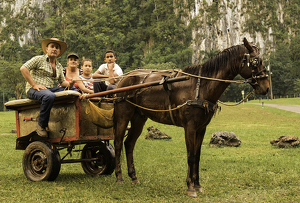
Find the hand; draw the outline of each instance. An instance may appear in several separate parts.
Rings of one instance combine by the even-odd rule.
[[[114,63],[109,63],[107,64],[109,71],[112,71],[114,67]]]
[[[38,90],[36,91],[40,91],[40,89],[47,89],[44,85],[40,85],[36,84],[32,86],[32,88]]]
[[[75,83],[75,80],[72,79],[69,83],[69,88],[73,87]]]

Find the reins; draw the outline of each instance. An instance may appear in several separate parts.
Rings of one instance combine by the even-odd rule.
[[[217,81],[229,83],[236,83],[241,84],[248,83],[250,79],[244,80],[227,80],[214,78],[206,77],[198,75],[196,75],[184,72],[180,69],[174,69],[170,70],[155,70],[155,72],[175,72],[173,71],[180,73],[190,76],[198,78],[210,80],[215,81]],[[148,75],[150,73],[143,73],[139,74],[129,75],[128,74],[132,72],[129,72],[123,75],[109,78],[95,79],[74,79],[74,81],[80,81],[95,82],[108,81],[106,80],[117,79],[127,77],[140,76],[144,75]],[[145,69],[140,69],[143,70]],[[138,68],[137,70],[139,70]],[[258,79],[258,76],[257,77]]]
[[[246,97],[239,102],[235,104],[227,104],[219,100],[218,99],[218,103],[219,103],[226,106],[236,106],[247,100],[247,99],[253,95],[255,90],[253,90],[253,91],[249,93]]]
[[[124,100],[131,104],[139,108],[146,110],[158,112],[164,112],[176,110],[181,108],[187,104],[187,102],[186,102],[183,104],[177,106],[177,107],[170,109],[164,110],[160,110],[150,109],[136,104],[132,102],[127,99]]]

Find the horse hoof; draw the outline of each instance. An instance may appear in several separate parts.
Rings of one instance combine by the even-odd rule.
[[[187,195],[190,197],[196,198],[197,197],[196,190],[187,190]]]
[[[195,192],[199,192],[203,193],[203,189],[200,185],[200,187],[195,187],[193,188],[197,191]]]
[[[116,183],[119,184],[123,184],[123,180],[117,180]]]
[[[137,178],[136,180],[132,180],[132,184],[139,184],[140,182]]]

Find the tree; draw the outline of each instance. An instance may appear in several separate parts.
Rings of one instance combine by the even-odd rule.
[[[280,43],[277,48],[276,52],[272,53],[270,59],[270,65],[272,68],[272,79],[273,93],[274,95],[283,96],[294,93],[294,84],[295,76],[292,72],[292,64],[293,64],[290,56],[288,44],[286,43]]]
[[[220,51],[216,49],[212,49],[207,51],[203,51],[199,52],[203,55],[202,62],[203,60],[203,63],[207,61],[209,59],[217,55]]]
[[[22,75],[20,71],[20,67],[22,66],[22,63],[18,62],[8,62],[4,60],[0,60],[0,64],[1,76],[0,74],[1,82],[1,86],[7,90],[12,93],[14,93],[16,99],[21,99],[23,94],[25,90],[25,86],[26,82]]]

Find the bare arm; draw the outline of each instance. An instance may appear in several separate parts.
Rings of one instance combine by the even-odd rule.
[[[101,74],[101,73],[98,69],[92,76],[93,79],[98,78],[108,78],[108,75],[105,75]]]
[[[116,81],[113,77],[118,76],[116,73],[115,74],[113,69],[114,67],[114,63],[109,63],[108,65],[109,73],[108,78],[113,78],[109,80],[109,83],[113,85],[117,82]]]
[[[85,93],[89,93],[93,94],[94,92],[95,91],[86,88],[82,81],[77,81],[77,83],[81,91],[83,91]],[[77,79],[80,79],[78,80],[82,79],[78,77]]]
[[[40,91],[40,89],[47,89],[44,85],[40,85],[35,83],[30,74],[30,72],[26,66],[22,65],[22,67],[20,69],[21,72],[26,81],[32,86],[32,88],[37,90]]]
[[[64,80],[61,84],[62,87],[69,87],[70,88],[74,85],[75,81],[73,80],[70,82],[69,82],[65,80],[65,82]]]

